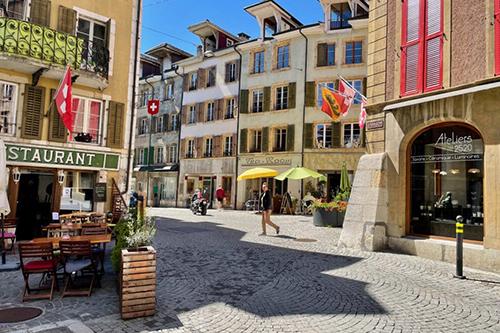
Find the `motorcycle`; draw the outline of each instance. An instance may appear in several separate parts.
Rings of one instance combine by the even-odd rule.
[[[208,205],[208,201],[204,198],[198,198],[197,196],[193,196],[190,208],[194,215],[195,214],[199,213],[202,215],[206,215],[207,213]]]

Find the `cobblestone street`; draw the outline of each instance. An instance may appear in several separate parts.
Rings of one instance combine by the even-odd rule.
[[[154,317],[138,320],[122,321],[119,316],[118,297],[115,287],[116,276],[108,273],[102,287],[89,298],[60,298],[58,293],[52,302],[44,301],[28,302],[24,304],[44,309],[44,315],[31,321],[9,326],[0,326],[0,332],[71,332],[87,332],[86,328],[96,332],[377,332],[500,332],[500,276],[477,271],[465,270],[468,280],[453,279],[454,266],[417,257],[386,253],[367,253],[336,249],[340,229],[313,227],[311,217],[292,216],[277,216],[272,219],[282,227],[278,237],[273,230],[268,230],[268,236],[260,236],[260,216],[248,212],[210,211],[208,216],[194,216],[186,209],[151,209],[148,213],[159,216],[155,248],[158,252],[158,314]],[[1,273],[2,287],[0,293],[1,307],[21,304],[22,281],[21,272]]]

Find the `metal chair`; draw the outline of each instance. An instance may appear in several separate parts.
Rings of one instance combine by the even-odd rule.
[[[64,270],[65,280],[64,291],[63,289],[62,297],[69,296],[90,296],[92,292],[95,280],[97,276],[97,265],[93,255],[90,241],[60,241],[61,258]],[[89,286],[87,290],[74,289],[70,289],[70,285],[75,285],[75,279],[79,271],[83,274],[87,271],[92,272],[92,277]]]
[[[23,301],[33,299],[47,299],[52,300],[54,288],[57,288],[57,278],[56,274],[58,261],[54,256],[53,246],[52,242],[32,243],[22,242],[18,244],[21,267],[22,272],[25,283],[23,294]],[[45,275],[50,274],[51,280],[50,292],[45,294],[32,294],[32,291],[46,290],[48,288],[31,288],[29,284],[29,277],[33,274],[43,274],[42,279]]]

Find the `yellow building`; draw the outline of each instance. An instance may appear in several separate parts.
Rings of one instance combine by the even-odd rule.
[[[131,110],[135,81],[138,18],[140,14],[137,0],[122,0],[119,7],[113,1],[71,0],[22,0],[5,2],[0,14],[0,135],[7,145],[7,164],[10,170],[8,194],[11,205],[11,217],[18,217],[18,239],[28,239],[38,234],[41,226],[52,220],[52,212],[64,212],[76,210],[106,212],[112,209],[119,196],[113,196],[111,192],[127,191],[130,172],[130,133],[133,126],[133,118]],[[73,92],[74,133],[70,135],[62,123],[57,112],[51,103],[51,97],[57,87],[67,65],[72,66]]]

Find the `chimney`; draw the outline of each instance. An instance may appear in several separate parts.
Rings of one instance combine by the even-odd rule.
[[[251,37],[247,34],[242,32],[238,34],[239,40],[243,42],[244,41],[248,41],[250,38]]]

